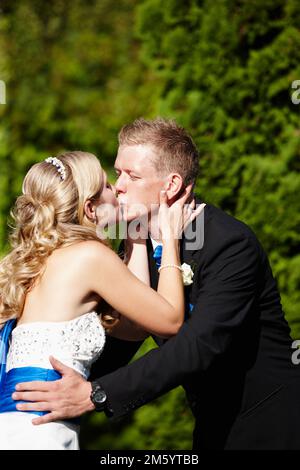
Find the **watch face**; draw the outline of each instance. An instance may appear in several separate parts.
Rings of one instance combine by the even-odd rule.
[[[98,389],[100,390],[96,390],[94,394],[94,400],[98,403],[103,403],[106,399],[106,392],[105,394],[104,390]]]

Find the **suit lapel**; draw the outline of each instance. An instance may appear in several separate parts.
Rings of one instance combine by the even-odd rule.
[[[192,222],[184,234],[181,243],[181,262],[190,265],[194,273],[193,282],[190,286],[185,286],[185,303],[186,307],[185,312],[185,321],[192,315],[193,307],[197,299],[198,288],[198,284],[197,280],[199,272],[199,265],[201,258],[200,252],[204,249],[204,236],[205,222],[207,215],[206,208],[207,210],[207,204],[198,218]],[[203,201],[196,197],[195,200],[197,205],[202,204]]]

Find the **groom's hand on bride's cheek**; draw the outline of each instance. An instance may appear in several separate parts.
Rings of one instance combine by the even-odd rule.
[[[17,410],[22,411],[45,411],[49,413],[32,420],[33,425],[44,424],[49,422],[77,417],[88,411],[92,411],[94,406],[90,399],[91,389],[91,383],[87,381],[78,373],[71,368],[63,364],[55,358],[50,357],[50,361],[54,369],[62,375],[62,378],[56,381],[36,381],[25,383],[21,383],[16,386],[16,392],[13,393],[12,398],[17,401],[24,401],[28,403],[20,403],[16,405]]]

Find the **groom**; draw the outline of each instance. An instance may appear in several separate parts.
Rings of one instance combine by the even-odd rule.
[[[254,234],[246,225],[208,203],[204,210],[204,243],[189,249],[190,240],[183,238],[181,245],[181,260],[194,268],[193,284],[185,288],[186,306],[185,322],[177,335],[168,340],[159,342],[160,347],[152,350],[131,364],[127,364],[142,342],[127,342],[108,337],[105,351],[94,367],[92,383],[86,381],[77,373],[52,358],[52,364],[62,375],[62,380],[40,384],[20,384],[14,399],[32,402],[17,406],[19,409],[52,411],[48,414],[33,421],[38,424],[77,416],[89,410],[105,411],[108,416],[118,418],[182,384],[195,419],[193,449],[300,449],[300,436],[298,429],[300,418],[300,369],[292,363],[290,330],[284,318],[279,295],[266,254]],[[150,210],[151,204],[157,202],[158,192],[162,182],[167,185],[167,194],[170,204],[175,201],[183,188],[196,179],[198,168],[198,153],[192,140],[185,130],[172,121],[158,119],[151,121],[140,119],[122,128],[119,137],[119,149],[115,164],[118,177],[116,184],[120,202],[125,207],[129,217],[133,204],[142,203]],[[156,248],[159,241],[152,223],[147,244],[152,287],[157,288],[159,255]],[[195,242],[200,235],[196,231]]]

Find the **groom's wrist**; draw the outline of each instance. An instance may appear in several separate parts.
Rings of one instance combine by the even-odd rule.
[[[113,416],[113,410],[110,405],[109,402],[106,392],[98,381],[93,381],[95,382],[91,382],[91,389],[90,400],[93,405],[95,410],[99,412],[104,411],[108,418]]]
[[[84,401],[83,400],[84,412],[88,412],[93,411],[95,410],[95,406],[91,400],[91,393],[92,391],[91,382],[87,381],[85,387],[86,385],[86,389],[84,392],[86,397]]]

